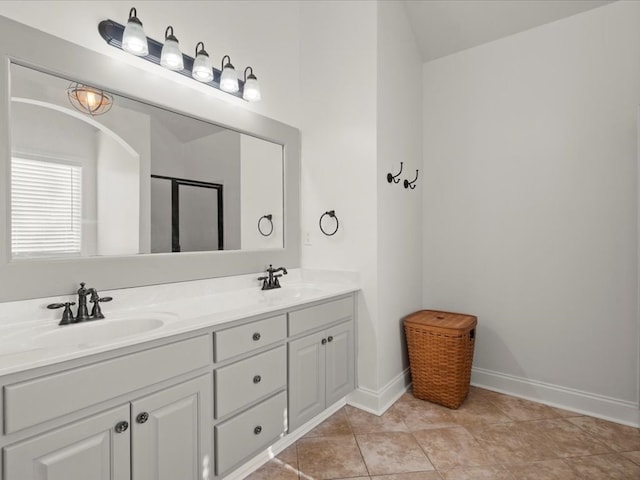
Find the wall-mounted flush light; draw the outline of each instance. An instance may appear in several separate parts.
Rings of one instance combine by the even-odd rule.
[[[128,21],[123,33],[122,48],[129,53],[139,56],[146,56],[149,52],[147,38],[143,29],[142,22],[136,17],[137,13],[135,8],[131,8]]]
[[[177,39],[174,35],[172,26],[166,27],[164,44],[146,36],[142,28],[142,23],[137,17],[136,8],[131,8],[129,15],[129,19],[126,27],[112,20],[104,20],[99,23],[98,30],[103,39],[110,45],[136,55],[145,60],[157,65],[159,64],[180,74],[212,87],[248,101],[254,102],[261,100],[261,94],[257,80],[251,67],[245,69],[244,80],[239,78],[227,54],[223,58],[220,70],[211,66],[210,58],[204,48],[204,43],[200,42],[196,45],[195,58],[182,53]]]
[[[225,55],[222,59],[221,66],[222,66],[222,70],[220,82],[220,87],[222,91],[229,92],[239,92],[239,87],[237,74],[233,65],[231,64],[229,55]],[[225,63],[225,59],[227,59],[227,63]]]
[[[161,65],[166,68],[178,71],[184,69],[183,56],[181,51],[180,51],[178,39],[174,35],[173,28],[172,26],[168,26],[165,32],[165,42],[161,54]]]
[[[88,115],[95,116],[103,114],[109,111],[113,104],[113,97],[109,94],[101,90],[83,84],[75,83],[71,83],[67,90],[67,94],[70,102],[74,108]]]
[[[196,46],[196,55],[193,63],[192,72],[192,77],[198,81],[206,83],[212,81],[214,77],[212,67],[211,60],[207,52],[205,51],[203,42],[199,42]]]
[[[250,102],[255,102],[260,101],[261,97],[260,87],[257,81],[257,77],[253,74],[253,70],[250,66],[245,69],[244,74],[244,81],[243,98]],[[247,78],[247,71],[251,72]]]

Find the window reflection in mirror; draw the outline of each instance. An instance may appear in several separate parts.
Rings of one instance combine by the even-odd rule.
[[[18,65],[11,64],[11,118],[12,164],[11,187],[11,250],[13,259],[223,250],[254,250],[283,248],[283,146],[91,87],[84,89],[71,81]],[[260,234],[257,223],[265,215],[272,215],[273,231],[268,237]],[[71,84],[76,98],[70,99],[68,90]],[[78,107],[78,100],[87,108]]]

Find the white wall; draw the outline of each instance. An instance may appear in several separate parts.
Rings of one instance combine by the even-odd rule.
[[[404,189],[403,179],[413,180],[417,169],[422,170],[422,62],[403,4],[395,1],[379,1],[378,20],[377,150],[378,154],[377,170],[378,306],[378,326],[379,388],[383,388],[399,376],[408,366],[401,318],[422,307],[422,177],[415,185],[415,189]],[[404,163],[400,183],[387,183],[388,172],[398,173],[400,161]]]
[[[479,320],[474,382],[633,423],[638,423],[638,402],[637,109],[640,99],[640,2],[619,2],[468,50],[424,65],[424,297],[424,306],[478,314]]]
[[[240,182],[240,192],[241,248],[251,250],[270,248],[283,248],[283,149],[281,145],[269,142],[247,135],[240,134],[241,177]],[[272,231],[268,236],[264,236],[258,229],[259,219],[267,214],[272,214],[271,225],[267,219],[260,220],[260,229],[266,234]]]

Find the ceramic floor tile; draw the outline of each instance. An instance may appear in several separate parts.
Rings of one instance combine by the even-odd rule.
[[[640,466],[636,464],[619,454],[603,455],[571,458],[565,460],[580,477],[589,480],[633,480],[640,479]]]
[[[491,396],[482,393],[477,389],[472,389],[467,397],[459,408],[451,411],[451,417],[457,424],[464,425],[468,425],[494,423],[503,423],[512,422],[512,420],[496,407],[490,400]]]
[[[464,467],[438,472],[443,476],[444,480],[517,480],[503,465],[491,465],[493,466],[471,467]]]
[[[436,429],[425,430],[413,432],[414,437],[425,452],[436,469],[440,470],[451,469],[456,467],[488,465],[497,463],[494,458],[465,428],[461,427],[456,428]]]
[[[447,408],[427,401],[419,400],[414,398],[406,399],[403,397],[400,401],[393,405],[389,410],[397,413],[404,423],[409,431],[424,430],[424,429],[454,427],[459,425],[456,421],[452,410]]]
[[[296,445],[294,444],[286,449],[277,456],[247,477],[247,480],[298,480],[298,466]]]
[[[305,438],[298,440],[297,444],[300,478],[305,479],[309,477],[316,479],[332,479],[363,476],[369,475],[353,435],[333,436]]]
[[[412,435],[405,432],[391,432],[387,433],[378,433],[355,435],[370,475],[382,475],[386,474],[429,471],[435,469]]]
[[[581,456],[611,453],[611,449],[609,448],[595,436],[571,423],[564,418],[557,419],[534,421],[525,424],[530,428],[541,434],[541,438],[551,447],[556,455],[561,458],[577,456]]]
[[[396,410],[392,408],[388,409],[383,415],[379,416],[369,413],[351,406],[346,406],[346,416],[354,434],[375,433],[402,431],[408,431],[407,427],[403,421],[402,415]]]
[[[627,458],[638,465],[640,465],[640,451],[637,451],[633,452],[628,452],[621,454],[626,458]]]
[[[614,450],[619,452],[623,452],[640,450],[640,429],[618,424],[595,418],[584,416],[566,419],[570,422],[578,426],[593,435]]]
[[[428,471],[426,472],[419,472],[405,473],[395,474],[376,476],[371,477],[371,480],[442,480],[442,476],[438,472],[434,471]]]
[[[514,465],[557,458],[551,446],[543,434],[536,430],[535,426],[529,426],[527,421],[519,423],[512,423],[470,426],[466,428],[474,437],[496,460],[496,464]]]
[[[344,435],[349,435],[353,433],[352,429],[346,415],[345,408],[343,408],[324,421],[319,425],[305,435],[304,438],[321,436]],[[352,406],[347,408],[353,408]]]
[[[516,479],[521,480],[580,480],[581,477],[563,460],[549,460],[545,461],[532,463],[509,467],[509,470]]]
[[[555,418],[560,416],[560,411],[551,407],[519,398],[501,394],[493,397],[490,402],[494,405],[504,414],[514,421],[524,421]]]

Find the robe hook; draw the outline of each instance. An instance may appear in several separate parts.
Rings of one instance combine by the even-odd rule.
[[[409,181],[405,179],[404,182],[404,186],[405,190],[407,188],[415,189],[416,187],[417,186],[413,184],[416,183],[416,182],[418,178],[418,170],[416,170],[416,175],[413,181],[409,182]]]
[[[403,167],[403,162],[400,162],[400,171],[395,175],[391,174],[393,173],[388,173],[387,175],[387,179],[388,183],[396,183],[396,184],[400,182],[400,179],[395,179],[402,173]]]

